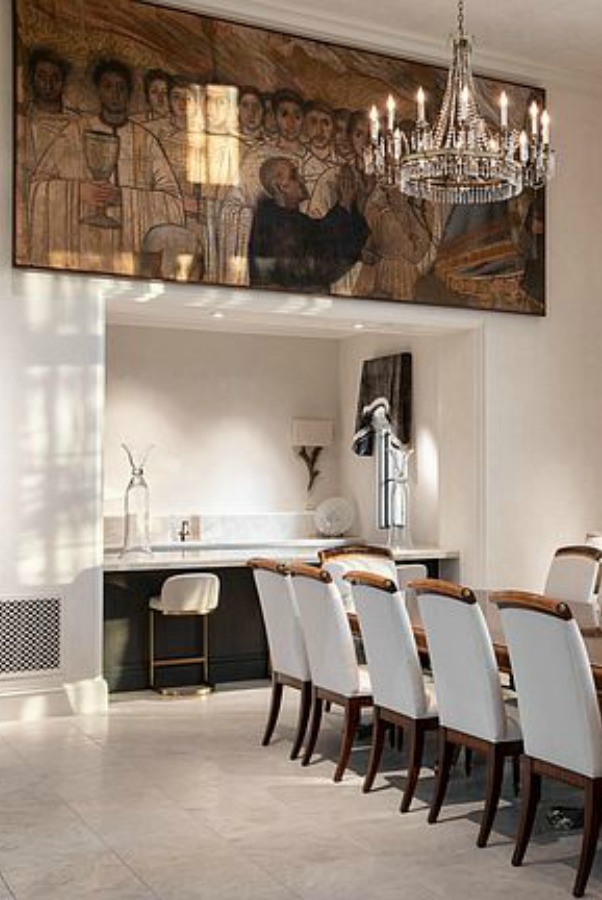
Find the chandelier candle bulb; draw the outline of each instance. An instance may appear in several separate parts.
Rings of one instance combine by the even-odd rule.
[[[521,163],[526,163],[528,159],[529,147],[529,143],[528,136],[524,130],[520,132],[519,143],[519,149],[520,159]]]
[[[389,94],[387,101],[387,130],[392,133],[394,128],[395,110],[396,106],[394,98]]]
[[[418,123],[425,123],[425,93],[422,87],[419,87],[417,94],[417,119]]]
[[[502,91],[500,98],[500,124],[502,129],[508,129],[508,98],[506,92]]]
[[[374,144],[378,143],[379,131],[379,122],[378,111],[375,105],[373,105],[370,110],[369,116],[370,120],[370,129],[371,139]]]
[[[537,136],[538,130],[538,106],[534,100],[531,105],[529,110],[531,119],[531,132],[533,136]]]
[[[544,109],[541,116],[542,138],[542,142],[544,146],[549,145],[550,139],[550,118],[548,112]]]

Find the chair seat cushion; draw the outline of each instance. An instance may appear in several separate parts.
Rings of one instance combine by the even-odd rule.
[[[372,688],[369,670],[366,665],[359,665],[359,689],[358,693],[363,694],[372,694]]]
[[[506,738],[504,738],[504,742],[522,740],[522,732],[518,710],[511,702],[503,704],[505,705],[507,720]]]
[[[435,688],[434,683],[431,677],[425,677],[425,682],[424,682],[426,697],[426,706],[425,711],[419,718],[423,719],[430,718],[438,715],[438,711],[436,701]]]

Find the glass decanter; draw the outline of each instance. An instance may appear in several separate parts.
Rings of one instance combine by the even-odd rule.
[[[124,542],[121,556],[148,556],[152,555],[150,539],[149,491],[144,475],[144,466],[149,454],[152,449],[152,445],[147,449],[139,463],[135,462],[133,455],[127,445],[121,444],[127,455],[131,468],[131,476],[125,492],[124,501]]]

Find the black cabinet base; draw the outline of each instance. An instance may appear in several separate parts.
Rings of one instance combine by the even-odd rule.
[[[150,688],[149,671],[148,604],[151,597],[159,595],[163,582],[175,571],[158,569],[106,572],[104,578],[104,674],[111,692],[144,690]],[[200,569],[215,572],[220,579],[220,597],[218,607],[209,617],[209,681],[214,684],[267,678],[269,674],[268,649],[260,608],[251,570],[244,567]],[[157,652],[163,657],[193,655],[200,642],[200,620],[188,617],[182,619],[170,618],[156,634]],[[201,666],[192,664],[165,668],[156,672],[157,685],[167,687],[199,684],[202,680]]]

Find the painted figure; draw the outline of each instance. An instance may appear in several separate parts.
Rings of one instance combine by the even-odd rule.
[[[353,265],[360,253],[368,235],[368,229],[364,218],[357,206],[354,179],[349,170],[342,170],[338,186],[338,198],[332,209],[321,219],[313,219],[300,211],[299,207],[307,198],[307,188],[295,163],[286,157],[272,157],[264,162],[260,171],[261,181],[267,196],[259,201],[255,215],[249,245],[250,280],[252,285],[292,289],[301,287],[318,291],[328,291],[331,284]]]
[[[31,188],[32,262],[37,265],[132,274],[136,269],[136,260],[145,234],[157,224],[184,224],[182,200],[175,176],[158,141],[150,131],[130,119],[128,114],[133,85],[131,69],[119,60],[106,60],[97,64],[93,73],[100,109],[96,116],[82,116],[65,127],[49,147],[38,165]]]

